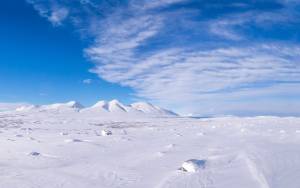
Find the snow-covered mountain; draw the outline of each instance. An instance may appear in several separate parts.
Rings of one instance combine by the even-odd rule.
[[[38,112],[60,112],[73,111],[78,112],[85,107],[78,102],[74,101],[69,101],[71,102],[63,103],[57,103],[46,105],[40,105],[42,106],[36,105],[25,105],[17,108],[16,111],[21,112],[33,112],[31,111]]]
[[[47,110],[47,109],[52,110],[61,110],[72,109],[79,110],[85,107],[78,102],[76,101],[69,101],[71,102],[63,103],[58,103],[47,105],[41,106],[41,108]]]
[[[155,106],[149,103],[143,102],[137,102],[130,105],[133,109],[134,109],[142,112],[147,114],[156,115],[174,115],[176,116],[177,114],[169,110],[164,109],[157,106]]]
[[[52,111],[57,112],[73,112],[88,113],[95,116],[102,115],[127,115],[132,116],[130,115],[139,116],[174,116],[178,115],[173,112],[153,105],[149,103],[143,102],[138,102],[128,105],[123,104],[115,99],[110,101],[106,101],[102,100],[97,102],[97,103],[90,107],[85,107],[78,102],[72,101],[65,103],[58,103],[47,105],[38,106],[36,105],[27,105],[17,108],[16,111],[21,112],[35,111],[42,112]]]
[[[130,110],[131,109],[127,109],[129,108],[117,100],[114,99],[114,100],[108,102],[108,111],[111,112],[116,112],[118,113],[123,112],[121,113],[125,112],[129,112]]]
[[[149,103],[141,102],[139,102],[128,105],[123,104],[119,101],[115,99],[114,100],[108,101],[100,101],[91,107],[85,108],[80,111],[83,112],[100,112],[112,114],[118,114],[139,115],[160,116],[174,116],[178,115],[173,112],[153,105]]]
[[[99,101],[91,107],[89,108],[103,110],[107,111],[108,109],[108,103],[106,101],[102,100],[100,101]]]

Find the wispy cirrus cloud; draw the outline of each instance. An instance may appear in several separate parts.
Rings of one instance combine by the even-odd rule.
[[[298,62],[300,57],[300,52],[299,47],[287,47],[267,46],[257,46],[250,48],[223,48],[198,52],[191,50],[174,49],[162,51],[137,62],[131,62],[126,64],[121,71],[117,62],[99,66],[93,71],[103,78],[109,81],[132,87],[137,91],[137,95],[143,98],[147,98],[170,105],[175,102],[177,104],[197,104],[201,105],[202,101],[214,101],[217,96],[222,97],[226,94],[234,99],[249,97],[253,97],[253,91],[257,91],[265,89],[269,89],[281,82],[283,86],[289,83],[293,83],[295,87],[299,86],[300,67]],[[286,56],[292,56],[293,59],[287,59]],[[91,54],[94,58],[97,54]]]
[[[93,40],[92,44],[84,50],[85,55],[96,65],[91,71],[97,74],[104,80],[133,88],[137,97],[145,98],[169,107],[174,107],[182,112],[192,112],[217,114],[236,111],[247,103],[254,110],[259,103],[249,102],[255,97],[257,102],[263,100],[271,106],[278,106],[273,98],[279,97],[282,104],[287,100],[287,96],[295,97],[300,85],[300,47],[296,42],[283,38],[270,37],[265,40],[255,40],[263,37],[268,32],[277,32],[272,30],[279,25],[291,25],[299,22],[297,17],[298,13],[289,1],[267,1],[263,3],[248,1],[236,1],[231,3],[219,2],[183,0],[167,0],[141,1],[131,0],[126,3],[115,1],[111,3],[88,0],[75,5],[66,1],[61,5],[65,7],[83,6],[82,13],[75,12],[70,8],[68,14],[73,20],[87,18],[86,21],[76,22],[75,27],[79,29],[84,29]],[[277,112],[283,109],[278,108]]]
[[[50,1],[45,5],[44,1],[34,0],[27,0],[28,3],[32,4],[35,10],[38,11],[39,15],[48,19],[54,26],[58,26],[61,25],[64,20],[68,17],[69,13],[69,9],[66,7],[62,6],[57,3],[53,1],[53,3]]]

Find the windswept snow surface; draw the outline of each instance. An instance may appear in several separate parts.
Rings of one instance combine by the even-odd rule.
[[[0,112],[0,188],[7,188],[299,188],[300,184],[300,118],[257,117],[251,118],[242,118],[232,117],[199,119],[185,118],[172,116],[161,118],[138,116],[124,116],[120,113],[113,116],[100,116],[97,111],[83,112],[75,110],[42,110],[34,111]],[[182,165],[189,168],[190,164],[199,166],[190,172],[181,170]],[[113,134],[102,135],[103,131],[109,131]],[[66,109],[66,105],[58,105],[60,109]],[[102,108],[109,109],[104,105],[98,105]],[[187,160],[189,165],[184,164]]]

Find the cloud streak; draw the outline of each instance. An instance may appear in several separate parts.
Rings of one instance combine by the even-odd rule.
[[[53,25],[54,26],[60,26],[64,20],[66,20],[69,14],[69,9],[60,5],[59,4],[54,2],[52,4],[50,0],[50,2],[49,5],[46,5],[42,2],[44,1],[32,0],[27,0],[27,2],[33,5],[34,9],[38,12],[40,16],[47,18]]]

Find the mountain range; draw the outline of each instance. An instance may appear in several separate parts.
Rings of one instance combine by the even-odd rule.
[[[58,103],[46,105],[25,105],[20,107],[15,110],[21,112],[28,112],[32,111],[39,112],[52,112],[50,111],[59,112],[70,112],[89,113],[93,113],[107,115],[136,115],[160,116],[177,116],[177,114],[169,110],[164,109],[146,102],[136,102],[129,105],[123,104],[119,101],[115,99],[110,101],[106,101],[102,100],[97,102],[97,103],[90,107],[85,107],[77,101],[72,101],[65,103]]]

